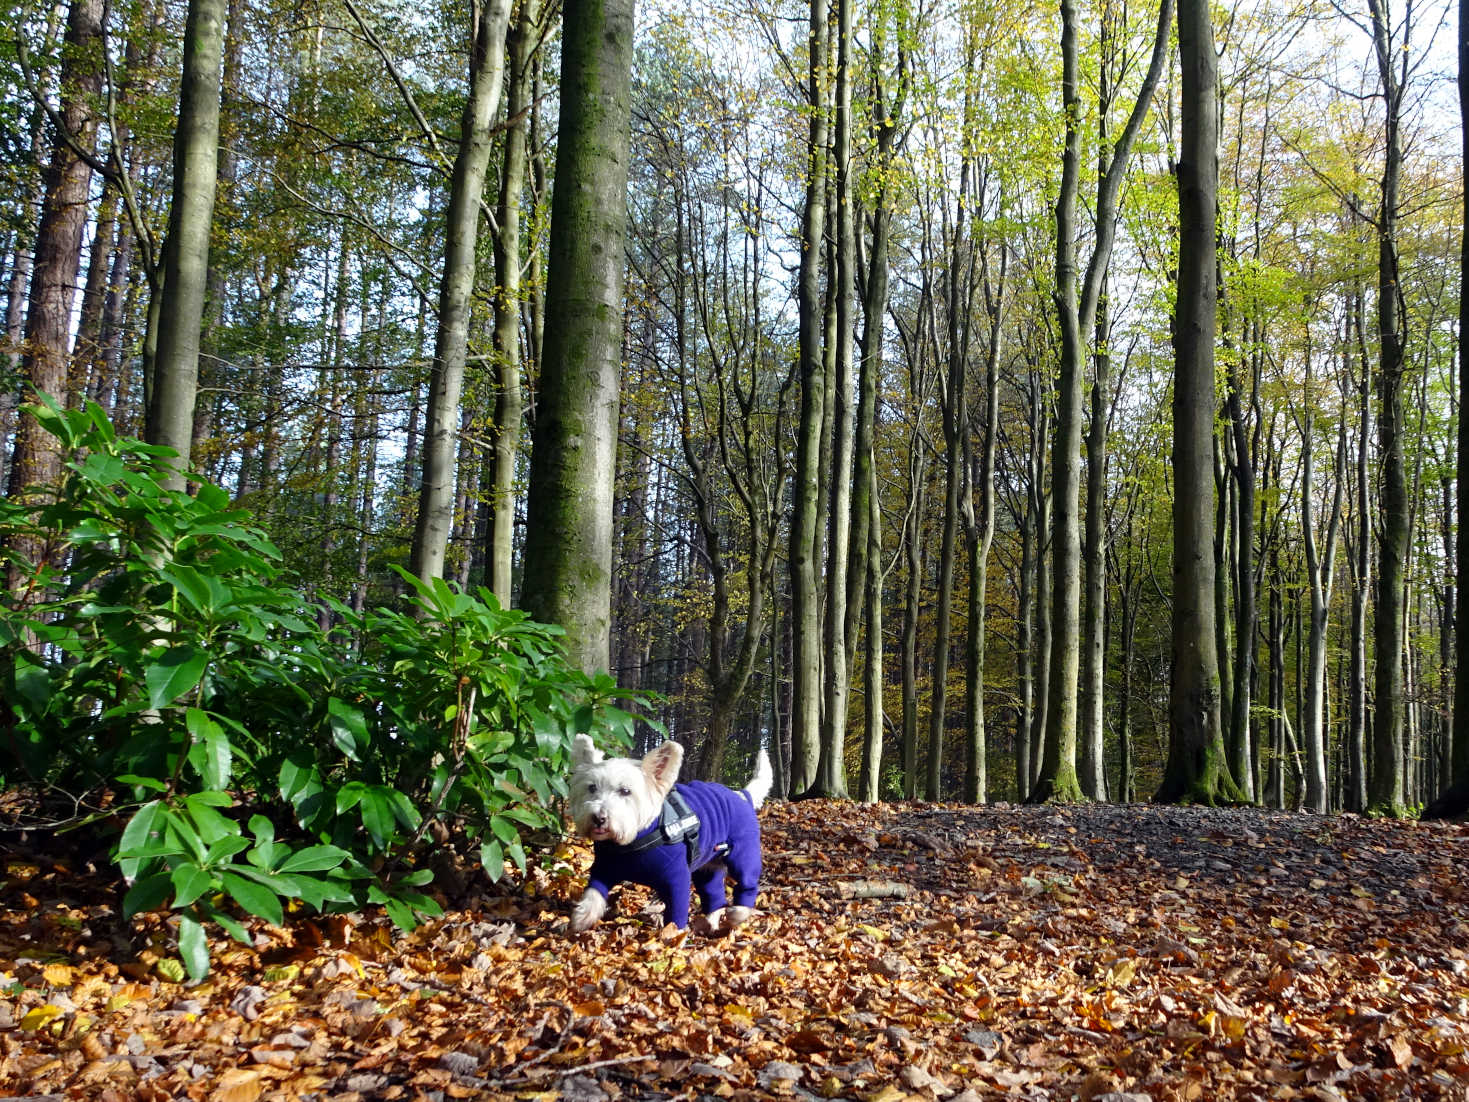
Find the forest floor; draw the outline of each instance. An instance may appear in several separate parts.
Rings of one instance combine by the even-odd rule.
[[[164,978],[173,964],[164,915],[118,923],[116,884],[103,874],[10,850],[0,893],[0,1097],[123,1100],[566,1098],[581,1102],[652,1098],[1053,1099],[1118,1102],[1254,1099],[1469,1099],[1469,827],[1260,812],[1141,806],[1053,808],[809,803],[766,806],[764,912],[729,936],[660,930],[636,888],[591,933],[569,940],[565,922],[590,854],[583,844],[515,890],[488,890],[408,935],[375,916],[301,917],[284,928],[257,925],[254,949],[218,939],[211,978],[192,988]]]

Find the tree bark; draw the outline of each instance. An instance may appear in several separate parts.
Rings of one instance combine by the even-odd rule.
[[[572,0],[564,6],[561,103],[545,312],[557,320],[545,331],[531,463],[522,604],[535,618],[564,626],[571,662],[588,672],[608,666],[613,503],[620,378],[634,0]]]
[[[1406,561],[1409,550],[1409,501],[1402,436],[1404,427],[1402,394],[1405,365],[1406,317],[1399,278],[1397,232],[1402,161],[1401,114],[1405,81],[1396,68],[1400,58],[1406,68],[1408,53],[1394,48],[1385,0],[1369,0],[1375,50],[1386,113],[1380,204],[1377,217],[1377,331],[1379,347],[1377,409],[1377,446],[1380,468],[1380,523],[1374,621],[1375,679],[1372,759],[1368,811],[1399,818],[1407,815],[1403,757],[1405,705],[1404,680]]]
[[[491,128],[497,112],[504,72],[504,46],[511,0],[483,0],[472,36],[469,91],[462,116],[459,147],[455,158],[445,219],[446,246],[439,292],[438,321],[423,443],[422,475],[410,566],[411,573],[424,580],[442,576],[455,512],[457,429],[467,353],[481,203],[491,144]]]
[[[1469,400],[1469,341],[1458,341],[1458,403],[1456,507],[1458,522],[1454,555],[1458,570],[1454,606],[1455,646],[1455,674],[1452,716],[1449,784],[1469,795],[1469,575],[1469,524],[1464,521],[1469,515]],[[1457,85],[1461,119],[1462,163],[1469,163],[1469,32],[1469,0],[1459,0],[1459,24]],[[1469,191],[1464,192],[1461,213],[1459,334],[1469,333]]]
[[[846,799],[845,737],[858,605],[849,606],[848,580],[851,568],[854,434],[852,392],[855,267],[854,189],[852,184],[851,127],[851,69],[853,0],[837,0],[836,68],[833,149],[835,188],[835,269],[833,286],[835,331],[832,361],[835,403],[831,411],[832,441],[827,547],[824,674],[821,755],[813,794]]]
[[[60,77],[61,97],[59,121],[68,133],[55,135],[43,180],[41,221],[36,236],[21,366],[24,379],[34,389],[65,405],[73,307],[87,215],[92,167],[69,145],[68,137],[84,149],[92,146],[98,125],[93,106],[102,86],[102,0],[72,0],[68,15]],[[9,476],[8,497],[19,499],[34,487],[59,479],[62,459],[59,442],[43,430],[31,416],[23,415],[18,422]],[[10,545],[24,561],[9,560],[6,570],[6,587],[18,598],[24,599],[35,579],[25,564],[37,569],[47,564],[48,549],[41,541],[19,536]]]
[[[801,390],[790,542],[793,653],[791,675],[793,682],[791,792],[805,793],[816,782],[820,758],[821,646],[817,556],[820,519],[820,455],[824,432],[826,375],[823,354],[823,298],[821,290],[821,260],[825,237],[828,127],[826,70],[829,36],[826,0],[811,0],[809,22],[808,133],[806,194],[802,217],[800,265],[797,290],[798,326],[798,360]]]
[[[1066,123],[1061,185],[1056,204],[1057,245],[1055,302],[1061,339],[1056,428],[1052,451],[1052,611],[1049,643],[1051,650],[1046,721],[1040,775],[1028,798],[1030,802],[1079,800],[1084,795],[1077,774],[1078,710],[1081,640],[1081,567],[1080,476],[1084,386],[1084,337],[1094,326],[1116,232],[1116,206],[1132,145],[1146,115],[1167,55],[1173,0],[1161,4],[1150,65],[1128,119],[1099,176],[1094,224],[1096,240],[1077,296],[1076,205],[1080,174],[1080,101],[1076,11],[1073,0],[1062,0],[1062,100]]]
[[[174,142],[173,165],[174,191],[163,258],[153,389],[148,414],[147,441],[174,449],[179,454],[168,480],[173,489],[184,489],[191,460],[201,332],[217,176],[223,43],[227,11],[227,0],[190,0],[185,37],[179,117]]]
[[[497,284],[494,309],[494,343],[497,376],[493,453],[490,463],[488,546],[486,550],[487,585],[504,607],[511,606],[516,463],[519,455],[523,409],[520,344],[521,298],[521,196],[527,169],[527,117],[540,12],[540,0],[519,0],[508,32],[506,102],[507,123],[494,249]]]
[[[1182,81],[1181,159],[1177,167],[1180,219],[1173,414],[1174,525],[1172,651],[1169,702],[1169,750],[1165,774],[1154,801],[1212,803],[1240,798],[1228,772],[1221,729],[1220,680],[1215,629],[1213,501],[1214,344],[1216,317],[1217,64],[1209,7],[1205,0],[1179,0],[1178,20]]]

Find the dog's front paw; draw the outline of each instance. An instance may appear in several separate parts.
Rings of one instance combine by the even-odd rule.
[[[755,909],[743,906],[734,905],[724,909],[728,911],[726,922],[730,929],[745,923],[757,913]]]
[[[573,910],[569,927],[570,934],[580,934],[596,924],[605,914],[607,907],[607,899],[594,889],[588,889]]]

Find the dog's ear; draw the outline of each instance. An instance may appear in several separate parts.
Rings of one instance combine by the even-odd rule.
[[[590,737],[585,734],[577,734],[574,739],[572,751],[572,761],[574,766],[578,768],[596,764],[604,760],[604,753],[597,748]]]
[[[667,795],[676,781],[682,761],[684,750],[678,742],[669,741],[661,744],[641,760],[641,768],[650,785],[661,797]]]

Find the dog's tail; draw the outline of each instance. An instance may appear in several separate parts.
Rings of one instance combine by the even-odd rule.
[[[767,753],[763,747],[758,750],[755,774],[744,790],[754,809],[759,809],[770,791],[773,783],[773,773]]]

